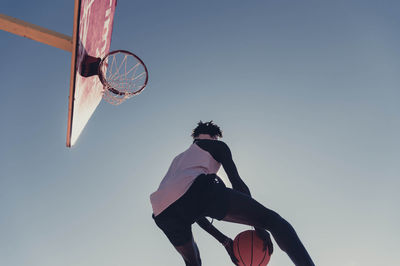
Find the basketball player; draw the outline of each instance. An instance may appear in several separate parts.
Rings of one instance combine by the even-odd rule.
[[[265,207],[252,198],[248,188],[239,175],[228,146],[224,142],[217,140],[223,136],[220,128],[211,121],[204,123],[200,121],[192,134],[194,141],[189,148],[174,158],[165,176],[162,180],[157,190],[150,197],[153,210],[153,217],[157,225],[164,233],[175,248],[181,255],[187,265],[201,265],[199,250],[193,238],[191,227],[196,221],[202,228],[223,244],[233,262],[236,262],[232,249],[232,240],[215,228],[205,217],[210,217],[220,220],[254,226],[259,236],[263,239],[265,248],[272,254],[273,248],[268,230],[272,234],[279,247],[286,252],[295,265],[310,266],[315,265],[291,225],[275,212]],[[232,189],[226,187],[221,179],[216,174],[222,165],[232,185]]]

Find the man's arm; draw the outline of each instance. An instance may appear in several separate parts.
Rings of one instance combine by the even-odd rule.
[[[238,261],[234,254],[233,249],[233,240],[228,237],[221,232],[210,223],[207,218],[203,217],[199,219],[196,222],[200,227],[206,231],[211,235],[224,246],[233,263],[236,264]]]
[[[207,218],[203,217],[199,219],[196,222],[200,227],[211,235],[219,242],[222,244],[226,243],[229,239],[228,237],[221,232],[210,223]]]
[[[232,154],[229,148],[224,142],[220,142],[221,147],[220,148],[221,153],[220,155],[220,159],[223,167],[232,185],[232,189],[239,191],[248,195],[251,197],[251,194],[249,189],[239,175],[238,171],[232,157]]]
[[[225,143],[221,142],[221,156],[222,164],[227,175],[232,185],[233,189],[249,195],[251,198],[251,194],[249,189],[242,179],[240,177],[235,164],[232,157],[232,154],[229,148]],[[269,234],[264,228],[254,227],[257,233],[264,241],[264,249],[268,247],[269,253],[272,254],[273,248],[272,242]]]
[[[247,195],[251,196],[248,188],[242,180],[239,175],[236,167],[233,161],[231,152],[228,146],[223,141],[213,140],[195,140],[195,143],[205,150],[209,152],[215,160],[221,163],[229,179],[233,189],[246,194]]]

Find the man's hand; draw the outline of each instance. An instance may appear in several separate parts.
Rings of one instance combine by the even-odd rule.
[[[233,250],[233,240],[229,238],[226,238],[225,243],[224,241],[223,245],[228,253],[228,254],[230,257],[232,262],[236,265],[237,265],[238,261],[238,260],[235,256]]]
[[[268,251],[269,255],[272,255],[273,251],[273,245],[269,232],[266,231],[266,230],[259,228],[255,228],[257,235],[264,241],[264,245],[263,247],[265,251],[268,247]]]

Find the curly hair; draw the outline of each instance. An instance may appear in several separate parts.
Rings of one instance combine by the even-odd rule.
[[[220,128],[220,127],[213,123],[212,119],[211,121],[203,123],[204,122],[200,121],[195,129],[193,129],[191,136],[194,138],[198,137],[201,134],[207,134],[213,137],[217,136],[221,138],[222,136],[222,132]]]

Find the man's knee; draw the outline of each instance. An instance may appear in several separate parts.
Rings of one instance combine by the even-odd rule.
[[[265,229],[272,232],[273,231],[280,231],[285,228],[289,226],[290,226],[288,222],[277,213],[271,210],[268,210],[268,212],[265,212],[262,218],[264,226]]]
[[[201,266],[201,259],[199,258],[191,262],[189,262],[185,260],[185,262],[186,266]]]
[[[175,246],[175,247],[179,253],[180,253],[184,260],[186,265],[189,266],[199,266],[201,265],[201,261],[199,251],[197,246],[195,242],[193,240],[181,246]]]

